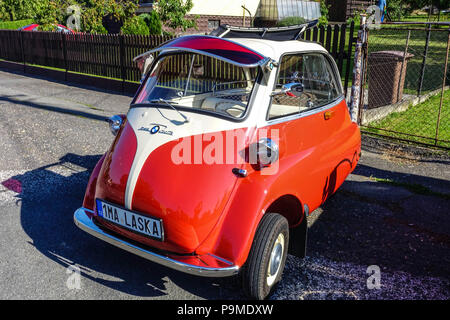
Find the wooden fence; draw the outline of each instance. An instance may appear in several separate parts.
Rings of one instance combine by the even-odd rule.
[[[70,34],[47,32],[28,32],[13,30],[0,30],[0,59],[34,66],[60,69],[66,73],[73,73],[90,75],[118,80],[124,82],[139,82],[140,74],[136,64],[131,60],[136,56],[157,46],[171,39],[167,36],[113,35],[79,34]],[[344,24],[325,27],[316,27],[305,32],[303,36],[304,40],[316,41],[321,43],[335,58],[342,76],[346,92],[352,70],[352,52],[355,40],[354,23],[348,26]],[[41,74],[45,75],[45,68]]]

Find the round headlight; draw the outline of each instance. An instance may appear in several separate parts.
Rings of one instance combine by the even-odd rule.
[[[107,120],[109,122],[110,128],[111,131],[113,135],[117,135],[118,131],[119,131],[121,126],[123,122],[123,118],[122,117],[118,115],[114,115]]]

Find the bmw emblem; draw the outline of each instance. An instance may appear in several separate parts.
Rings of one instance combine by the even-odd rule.
[[[160,130],[160,126],[157,125],[153,127],[152,128],[150,132],[151,134],[155,134]]]

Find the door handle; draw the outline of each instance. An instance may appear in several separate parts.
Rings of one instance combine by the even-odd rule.
[[[324,119],[327,120],[331,119],[334,115],[336,113],[333,111],[326,111],[324,114]]]

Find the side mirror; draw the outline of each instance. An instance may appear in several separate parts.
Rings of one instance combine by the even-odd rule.
[[[282,86],[282,92],[283,92],[287,95],[293,97],[299,97],[303,94],[304,88],[303,84],[299,83],[289,83]]]
[[[294,97],[299,97],[303,94],[304,88],[303,84],[299,83],[289,83],[282,86],[281,91],[276,91],[272,93],[272,96],[283,94],[286,94],[287,96]]]
[[[115,115],[106,120],[109,124],[111,132],[114,136],[116,136],[122,125],[124,121],[126,116],[124,115]]]
[[[136,62],[139,69],[142,75],[142,78],[145,78],[144,77],[152,63],[154,59],[153,55],[148,53],[144,53],[134,58],[133,61]]]

